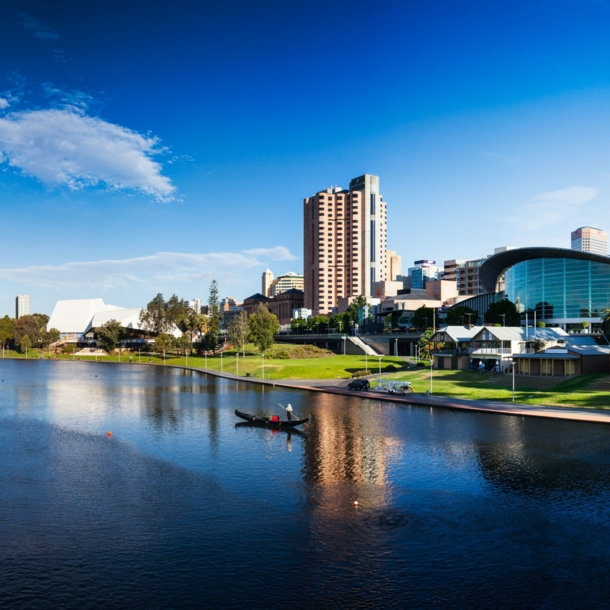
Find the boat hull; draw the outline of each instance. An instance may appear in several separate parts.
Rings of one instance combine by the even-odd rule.
[[[285,420],[273,421],[267,417],[260,417],[247,413],[241,412],[236,409],[235,411],[235,415],[254,425],[262,425],[273,428],[284,428],[282,429],[293,428],[309,422],[309,418],[301,419]]]

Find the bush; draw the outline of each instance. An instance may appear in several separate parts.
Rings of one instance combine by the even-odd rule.
[[[401,368],[400,366],[395,364],[396,363],[391,363],[387,365],[384,370],[389,371],[395,370],[399,370]]]
[[[269,355],[269,358],[276,359],[290,359],[290,355],[287,351],[283,350],[280,351],[276,352],[275,352]]]
[[[421,360],[416,363],[416,366],[428,366]]]
[[[370,370],[363,370],[359,371],[355,371],[357,372],[353,373],[352,378],[357,378],[362,377],[369,376],[372,374]]]

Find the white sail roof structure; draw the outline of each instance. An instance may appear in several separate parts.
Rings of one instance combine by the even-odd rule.
[[[113,319],[119,321],[124,328],[131,329],[143,330],[139,319],[142,308],[124,308],[104,303],[102,298],[90,299],[62,300],[57,302],[47,325],[47,329],[56,328],[62,336],[71,335],[83,335]],[[169,334],[178,337],[183,333],[175,326]]]

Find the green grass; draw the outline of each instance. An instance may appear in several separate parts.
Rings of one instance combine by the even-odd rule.
[[[606,377],[606,375],[584,375],[564,380],[549,388],[536,387],[538,377],[516,377],[515,401],[520,403],[556,406],[569,406],[585,408],[610,409],[610,393],[591,390],[586,388],[599,379]],[[437,395],[476,400],[491,400],[507,402],[512,401],[512,375],[495,375],[473,371],[435,370],[433,374],[433,394]],[[419,368],[408,371],[385,375],[384,378],[411,381],[415,393],[422,393],[430,389],[430,369]]]
[[[376,373],[379,369],[377,358],[358,356],[331,355],[324,357],[300,359],[272,359],[272,354],[279,351],[296,352],[300,346],[275,345],[265,357],[264,374],[266,379],[304,380],[309,379],[334,379],[351,378],[355,372],[364,370],[367,362],[369,369]],[[253,346],[247,346],[245,357],[236,358],[236,353],[232,350],[220,355],[206,358],[197,356],[188,356],[188,366],[210,369],[235,374],[238,370],[241,377],[250,372],[251,376],[261,377],[263,373],[261,354],[253,352]],[[389,373],[405,367],[406,363],[399,358],[385,356],[382,360],[381,373]],[[178,365],[186,365],[187,359],[183,356],[168,355],[165,360],[165,364]],[[141,354],[141,363],[163,364],[163,357]],[[120,362],[129,362],[130,355],[133,362],[138,362],[138,353],[127,353],[123,351],[120,358]],[[119,362],[119,355],[97,357],[97,361]],[[39,359],[40,350],[29,350],[28,359]],[[12,351],[6,353],[6,357],[25,358],[24,354]],[[95,356],[75,356],[74,360],[96,361]],[[73,360],[72,355],[58,355],[59,360]],[[48,359],[48,351],[43,358]]]

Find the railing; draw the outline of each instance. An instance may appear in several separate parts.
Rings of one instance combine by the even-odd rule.
[[[484,354],[511,354],[512,350],[509,348],[477,348],[472,353],[473,355]]]

